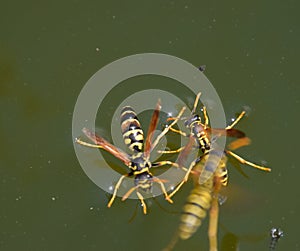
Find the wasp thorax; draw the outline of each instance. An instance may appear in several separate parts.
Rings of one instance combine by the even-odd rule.
[[[151,166],[151,162],[145,159],[145,158],[142,152],[141,152],[132,157],[131,167],[130,167],[133,171],[137,172],[149,170],[149,169]]]

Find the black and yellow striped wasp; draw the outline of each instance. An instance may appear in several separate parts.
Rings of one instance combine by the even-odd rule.
[[[153,163],[149,160],[151,151],[156,147],[160,140],[178,120],[185,110],[184,106],[179,113],[177,118],[157,136],[153,142],[153,133],[157,126],[159,118],[159,114],[161,109],[161,103],[159,99],[151,119],[146,140],[144,141],[144,134],[139,121],[135,112],[130,106],[125,106],[121,112],[120,121],[121,119],[121,129],[125,143],[131,152],[131,154],[128,154],[110,143],[100,136],[92,132],[88,128],[83,128],[83,132],[94,144],[87,143],[77,138],[76,143],[89,147],[96,148],[100,148],[110,153],[123,162],[130,169],[129,173],[122,175],[116,184],[111,198],[107,206],[110,207],[114,201],[121,184],[125,177],[134,177],[134,186],[123,196],[122,200],[126,200],[132,192],[136,191],[136,193],[142,205],[144,214],[147,214],[147,208],[142,195],[139,191],[140,189],[146,192],[151,192],[151,189],[154,182],[158,183],[167,200],[172,204],[172,200],[168,197],[163,181],[153,175],[150,171],[151,167],[156,167],[164,165],[171,165],[178,166],[177,164],[167,160]]]
[[[233,128],[245,114],[244,110],[229,126],[224,129],[213,129],[209,127],[209,120],[204,106],[203,111],[204,123],[202,123],[199,115],[195,114],[200,95],[200,92],[196,98],[191,117],[184,122],[190,131],[190,135],[178,130],[172,128],[171,130],[184,136],[189,136],[189,141],[185,146],[173,151],[159,151],[165,153],[180,152],[178,163],[180,167],[182,162],[191,150],[195,146],[201,150],[200,156],[191,162],[184,178],[168,197],[173,197],[175,193],[179,191],[182,186],[188,179],[191,172],[194,180],[194,187],[188,197],[181,216],[180,224],[175,237],[165,250],[171,250],[175,244],[178,238],[184,240],[190,238],[195,232],[201,224],[206,215],[206,211],[209,210],[210,216],[208,233],[210,245],[210,251],[217,251],[217,245],[218,214],[219,210],[218,194],[222,186],[226,186],[228,182],[227,156],[231,156],[238,160],[240,163],[245,164],[264,171],[270,171],[271,169],[266,167],[260,166],[246,160],[231,151],[250,144],[250,139],[246,137],[244,133],[238,130]],[[212,144],[212,141],[223,135],[225,135],[238,138],[229,144],[225,149],[218,149],[217,144]],[[210,137],[212,133],[218,135],[213,139]]]
[[[194,188],[190,192],[182,209],[179,226],[173,238],[164,251],[168,251],[173,249],[178,239],[185,240],[189,239],[197,230],[201,225],[207,214],[207,211],[210,210],[210,221],[208,234],[209,236],[211,251],[216,250],[212,248],[216,246],[216,234],[218,218],[218,199],[217,201],[219,191],[222,183],[222,179],[224,168],[226,168],[226,160],[221,159],[220,163],[216,169],[214,175],[212,175],[201,184],[198,183],[199,176],[205,167],[208,154],[204,154],[201,161],[197,162],[194,166],[193,171]],[[220,153],[216,152],[217,156],[218,154]],[[218,161],[220,156],[218,156]],[[210,153],[214,153],[213,151]]]
[[[219,207],[219,192],[222,186],[227,186],[228,182],[228,175],[227,164],[228,158],[225,151],[217,148],[211,148],[207,150],[194,162],[191,175],[193,179],[194,187],[190,192],[181,213],[180,222],[176,234],[165,250],[172,250],[178,239],[185,240],[189,239],[197,230],[201,225],[207,214],[208,209],[209,211],[209,223],[208,232],[210,251],[217,251],[217,236]],[[227,151],[236,149],[250,144],[250,138],[245,137],[237,139],[227,146]],[[174,192],[169,195],[170,199],[174,194]],[[181,187],[177,187],[176,192]],[[180,183],[181,186],[184,183]]]
[[[178,238],[185,240],[190,238],[197,230],[201,225],[207,214],[208,209],[209,211],[209,223],[208,232],[210,251],[217,251],[217,232],[218,226],[219,204],[219,192],[223,186],[227,186],[228,182],[228,175],[227,164],[228,158],[225,152],[219,149],[211,149],[205,152],[198,160],[193,167],[192,176],[194,183],[194,187],[190,192],[181,213],[180,223],[176,234],[174,238],[170,243],[166,250],[171,250],[174,246]],[[227,147],[233,150],[249,144],[250,142],[249,138],[245,137],[235,140],[235,141]],[[201,176],[204,172],[206,178],[202,181]]]
[[[180,156],[178,158],[178,163],[180,167],[189,153],[190,153],[191,149],[195,147],[201,149],[200,156],[191,162],[181,183],[174,190],[169,196],[170,199],[182,186],[187,180],[195,164],[200,161],[201,157],[207,153],[211,150],[212,142],[217,140],[217,138],[221,136],[225,136],[234,137],[240,139],[246,138],[245,133],[237,129],[232,128],[245,116],[246,112],[242,111],[236,119],[229,125],[226,128],[222,129],[211,128],[209,125],[209,120],[205,105],[202,109],[204,119],[204,123],[202,123],[201,118],[198,114],[195,113],[199,100],[201,93],[198,93],[195,100],[192,111],[191,116],[184,122],[189,131],[189,134],[179,130],[174,129],[171,125],[170,130],[177,133],[189,138],[188,143],[184,146],[176,150],[162,151],[158,151],[161,153],[176,153],[180,152]],[[234,144],[239,144],[239,140],[235,142],[232,142],[230,147],[224,150],[224,154],[230,155],[241,163],[245,164],[264,171],[270,171],[270,168],[261,166],[248,161],[228,149],[230,148],[234,149],[235,148]],[[217,165],[213,165],[212,167],[208,167],[201,172],[199,184],[203,183],[212,172],[210,170],[206,173],[206,169],[217,168]],[[217,135],[212,140],[211,136],[212,134]],[[176,118],[169,118],[170,121]]]

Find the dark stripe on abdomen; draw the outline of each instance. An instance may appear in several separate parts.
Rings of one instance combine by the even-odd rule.
[[[197,229],[201,225],[202,221],[206,216],[207,212],[206,211],[210,208],[211,202],[211,190],[205,187],[198,185],[193,189],[187,199],[187,201],[183,208],[183,212],[181,216],[181,220],[179,228],[179,237],[184,240],[190,238]]]

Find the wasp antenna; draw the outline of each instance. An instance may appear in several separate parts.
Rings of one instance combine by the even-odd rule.
[[[199,101],[200,95],[201,97],[201,92],[199,92],[196,97],[192,111],[192,114],[194,114]]]

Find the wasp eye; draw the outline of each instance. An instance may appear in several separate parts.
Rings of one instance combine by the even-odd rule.
[[[193,119],[193,121],[201,121],[200,117],[198,116],[200,115],[195,115]]]

